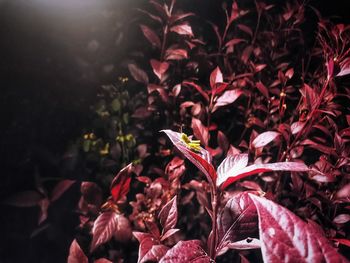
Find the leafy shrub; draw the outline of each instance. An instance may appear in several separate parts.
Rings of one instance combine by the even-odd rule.
[[[185,262],[278,261],[319,262],[347,261],[336,249],[339,245],[342,250],[349,246],[349,158],[350,116],[346,104],[350,95],[346,83],[349,72],[349,26],[341,24],[334,25],[321,17],[317,11],[296,1],[277,6],[260,1],[226,3],[218,0],[222,20],[208,21],[192,12],[181,10],[181,3],[151,0],[146,8],[137,10],[140,21],[139,28],[145,41],[140,43],[140,50],[130,55],[127,62],[130,78],[121,78],[118,84],[104,87],[101,100],[95,108],[97,120],[93,128],[87,130],[78,144],[89,169],[90,179],[95,178],[95,182],[81,182],[80,217],[80,233],[71,245],[68,262],[88,262],[88,258],[100,262],[109,262],[106,257],[114,262],[135,261]],[[316,34],[310,36],[303,26],[308,22]],[[317,25],[305,15],[311,12],[318,17]],[[175,147],[174,151],[160,130],[164,130]],[[135,239],[139,242],[139,253],[135,253],[137,246]],[[131,92],[132,87],[138,90],[143,92]],[[188,137],[183,131],[194,135]]]

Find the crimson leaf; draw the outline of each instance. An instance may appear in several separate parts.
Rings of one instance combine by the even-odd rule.
[[[217,255],[221,255],[225,253],[227,249],[232,248],[228,245],[240,240],[245,239],[249,237],[253,237],[257,236],[258,231],[257,224],[258,219],[256,209],[252,201],[246,193],[240,193],[229,200],[218,216],[218,238]]]
[[[140,244],[139,248],[138,257],[138,263],[140,263],[152,261],[159,261],[162,256],[167,252],[168,248],[165,246],[160,244],[158,240],[154,238],[151,234],[139,232],[133,232],[133,234]]]
[[[178,217],[177,208],[177,196],[174,196],[161,210],[158,217],[163,228],[163,233],[164,233],[173,228],[174,228],[177,222],[177,215]]]
[[[141,69],[135,64],[130,63],[129,65],[128,63],[128,68],[132,77],[137,81],[143,83],[147,85],[149,81],[148,77],[145,71]]]
[[[216,101],[214,107],[213,106],[212,112],[216,111],[218,108],[232,103],[237,100],[237,99],[243,92],[240,90],[237,89],[233,90],[228,90],[223,93]]]
[[[214,185],[217,176],[214,167],[210,164],[211,158],[210,154],[206,151],[206,150],[201,147],[198,153],[195,153],[190,150],[186,144],[186,143],[181,140],[181,134],[173,131],[171,130],[163,130],[161,131],[165,132],[172,142],[181,153],[189,160],[201,171],[204,173],[208,181],[213,185]]]
[[[278,163],[256,164],[251,165],[245,167],[241,169],[230,169],[229,164],[225,171],[218,176],[217,185],[224,189],[231,184],[240,179],[251,175],[263,172],[276,171],[298,171],[300,172],[309,170],[307,166],[303,163],[297,162],[276,162]]]
[[[192,37],[194,36],[192,30],[191,26],[189,24],[185,23],[178,25],[176,25],[170,28],[170,31],[173,32],[174,32],[180,35],[186,35],[190,37]]]
[[[196,118],[192,118],[191,128],[192,126],[194,136],[200,140],[202,144],[206,146],[208,145],[209,137],[209,132],[208,128],[204,126],[200,120]]]
[[[67,261],[67,263],[88,263],[88,259],[86,255],[84,253],[76,240],[77,239],[74,239],[70,246],[69,253]]]
[[[217,83],[222,83],[223,81],[223,76],[221,71],[219,67],[216,67],[212,72],[210,76],[210,85],[212,89],[215,89]]]
[[[144,25],[140,25],[140,27],[144,35],[148,40],[151,44],[159,48],[161,48],[161,42],[157,34],[151,29],[148,26]]]
[[[164,73],[168,70],[169,64],[170,63],[165,62],[161,62],[157,60],[153,59],[151,59],[150,62],[153,69],[153,71],[157,77],[161,80]]]
[[[99,215],[95,221],[92,229],[92,233],[93,237],[92,239],[90,252],[91,252],[96,249],[95,248],[104,243],[105,243],[111,239],[116,230],[118,226],[118,222],[119,216],[116,212],[112,211],[107,211]]]
[[[160,263],[181,263],[185,262],[202,263],[207,263],[212,262],[210,258],[202,248],[201,248],[199,240],[190,240],[188,241],[181,241],[177,243],[174,247],[169,250],[168,251],[160,261]]]
[[[252,143],[253,147],[257,148],[262,147],[266,145],[276,139],[280,134],[279,132],[272,131],[268,131],[260,134],[254,139]]]
[[[261,249],[264,262],[332,262],[348,262],[332,246],[325,236],[310,222],[306,223],[287,209],[271,201],[264,198],[249,194],[255,205],[258,213],[259,221],[259,232],[261,243]]]
[[[132,164],[130,164],[125,167],[116,175],[111,184],[110,190],[111,192],[112,197],[115,202],[119,201],[122,197],[126,196],[129,191],[130,187],[131,178],[130,176],[132,168]]]

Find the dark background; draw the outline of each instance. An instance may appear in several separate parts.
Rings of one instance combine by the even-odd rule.
[[[81,135],[83,127],[89,126],[91,114],[89,107],[94,103],[98,88],[103,84],[113,83],[121,75],[125,74],[125,68],[122,62],[127,53],[132,50],[141,34],[135,27],[135,12],[133,8],[143,5],[145,1],[135,0],[0,0],[0,124],[0,162],[1,166],[0,197],[2,201],[13,193],[34,188],[35,175],[43,177],[60,177],[62,172],[60,160],[69,143]],[[25,208],[21,209],[6,206],[1,207],[0,226],[3,230],[0,245],[0,262],[64,262],[68,247],[74,234],[74,226],[77,222],[72,213],[79,197],[72,194],[58,202],[55,209],[51,209],[53,221],[45,230],[45,234],[30,238],[36,226],[38,210]],[[350,23],[348,1],[315,1],[310,2],[326,17],[335,16],[333,21]],[[210,19],[215,20],[217,14],[212,13],[214,0],[179,1]]]

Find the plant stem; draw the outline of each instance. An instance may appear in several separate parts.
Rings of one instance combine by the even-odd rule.
[[[210,251],[209,251],[211,259],[215,259],[216,255],[217,237],[217,220],[218,204],[219,206],[218,199],[218,192],[216,186],[213,186],[214,189],[213,189],[211,194],[212,198],[212,207],[213,211],[212,218],[212,237],[210,247]]]

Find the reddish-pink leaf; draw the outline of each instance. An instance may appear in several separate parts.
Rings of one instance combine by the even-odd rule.
[[[305,124],[305,122],[297,121],[299,122],[294,122],[291,126],[291,131],[293,135],[299,133],[303,128]]]
[[[173,26],[170,29],[171,32],[174,32],[180,35],[186,35],[190,37],[192,37],[194,36],[192,30],[191,26],[189,24],[185,23],[182,24]]]
[[[163,241],[172,236],[179,231],[181,230],[179,229],[172,228],[174,229],[169,229],[168,231],[163,234],[160,241]]]
[[[74,180],[62,180],[56,185],[52,191],[50,199],[51,202],[53,202],[60,198],[62,194],[70,188],[75,182]]]
[[[253,36],[253,32],[250,27],[247,26],[243,24],[238,24],[237,27],[244,32],[248,34],[252,37]]]
[[[185,13],[181,14],[175,14],[170,17],[170,24],[172,24],[180,20],[194,15],[194,13]]]
[[[197,263],[210,263],[211,261],[210,257],[207,255],[205,251],[201,248],[199,240],[191,240],[187,241],[181,241],[177,243],[174,247],[169,250],[168,251],[160,261],[160,263],[182,263],[186,262]]]
[[[289,79],[291,79],[293,77],[294,73],[294,69],[292,68],[291,68],[287,70],[285,74],[285,76]]]
[[[243,93],[242,90],[234,89],[236,90],[228,90],[223,93],[216,101],[212,110],[212,112],[214,112],[219,108],[226,105],[233,103],[234,101],[238,99],[239,96]]]
[[[230,249],[244,250],[249,249],[257,249],[261,247],[261,243],[259,239],[253,238],[248,238],[243,240],[242,240],[231,243],[228,243],[227,246]]]
[[[350,240],[348,239],[334,238],[331,240],[338,242],[343,245],[350,247]]]
[[[256,209],[252,201],[246,193],[241,193],[236,195],[228,201],[218,216],[218,239],[217,254],[222,255],[229,249],[228,244],[250,237],[256,237],[258,233],[257,220],[258,220],[257,215]]]
[[[296,162],[276,162],[278,163],[256,164],[251,165],[245,167],[241,169],[233,169],[228,173],[222,173],[222,175],[218,177],[217,186],[221,186],[222,189],[224,189],[231,184],[240,179],[251,175],[260,173],[264,172],[277,171],[297,171],[301,172],[305,171],[309,171],[308,167],[304,163]]]
[[[221,71],[219,67],[217,67],[211,72],[210,79],[210,85],[213,90],[216,88],[216,84],[218,83],[222,83],[223,81],[223,76]]]
[[[48,198],[44,198],[39,201],[40,212],[39,213],[38,224],[40,224],[46,220],[48,215],[48,208],[50,204],[50,202]]]
[[[96,260],[95,259],[94,263],[113,263],[113,262],[105,258],[100,258]]]
[[[161,80],[163,75],[167,71],[169,67],[169,63],[165,62],[161,62],[157,60],[151,58],[150,63],[152,67],[153,71],[157,77]]]
[[[174,228],[177,222],[178,213],[177,212],[177,196],[174,196],[161,210],[159,213],[158,217],[163,228],[163,233],[164,233],[173,228]]]
[[[287,209],[271,201],[264,198],[249,194],[255,205],[258,213],[259,221],[259,228],[261,244],[261,249],[264,262],[327,262],[331,263],[336,262],[347,262],[347,260],[343,257],[334,249],[330,243],[311,222],[307,223],[299,218]]]
[[[163,132],[165,132],[172,142],[182,154],[196,166],[199,170],[203,172],[207,179],[211,184],[215,184],[216,178],[217,177],[216,172],[214,168],[211,164],[211,158],[210,154],[206,150],[201,147],[200,148],[198,152],[198,153],[193,152],[191,149],[189,149],[185,142],[181,140],[181,134],[170,130],[163,130]]]
[[[267,98],[269,98],[269,94],[268,90],[264,84],[260,81],[256,83],[256,86],[259,91]]]
[[[218,130],[217,138],[217,142],[221,150],[222,149],[224,151],[224,155],[227,152],[230,146],[230,144],[226,136],[223,132],[219,131]]]
[[[251,45],[247,46],[243,51],[241,57],[241,59],[243,63],[247,63],[250,57],[253,50],[253,46]]]
[[[200,120],[196,118],[192,118],[191,128],[193,129],[193,133],[196,138],[200,140],[202,144],[206,146],[208,145],[209,137],[209,133],[208,128],[204,126]]]
[[[161,257],[163,257],[165,253],[166,253],[168,249],[167,247],[160,244],[159,241],[150,234],[146,233],[138,232],[133,232],[133,234],[140,244],[139,248],[138,259],[138,263],[140,263],[152,261],[159,261]]]
[[[69,253],[67,261],[67,263],[88,263],[88,259],[80,247],[76,239],[74,239],[70,246]]]
[[[1,203],[8,205],[19,207],[30,207],[39,205],[40,200],[44,198],[43,197],[39,192],[35,191],[27,190],[29,191],[24,191],[13,195],[8,198],[7,198]]]
[[[235,45],[240,43],[242,42],[246,42],[246,41],[245,39],[241,39],[237,38],[239,39],[232,39],[225,44],[225,47],[235,46]]]
[[[228,155],[221,163],[217,169],[217,174],[218,176],[217,181],[217,185],[221,184],[223,182],[227,179],[229,175],[234,174],[238,174],[240,170],[241,170],[247,166],[248,162],[248,154],[238,154],[236,155]]]
[[[141,69],[135,64],[130,63],[129,65],[128,63],[128,68],[131,75],[136,81],[143,83],[147,85],[149,81],[148,77],[145,71]]]
[[[350,215],[348,214],[341,214],[337,215],[333,220],[333,223],[339,224],[343,224],[349,222],[350,220]]]
[[[142,9],[136,8],[136,10],[140,12],[145,14],[155,21],[156,21],[162,24],[162,19],[158,16],[154,15],[147,11]]]
[[[91,245],[90,252],[94,251],[98,246],[107,242],[111,239],[115,232],[118,227],[118,220],[120,215],[113,211],[106,211],[108,212],[104,212],[98,216],[94,223],[92,230],[92,236],[93,234]]]
[[[268,131],[260,134],[254,139],[252,143],[253,147],[257,148],[262,147],[266,145],[276,139],[281,134],[278,132],[272,131]]]
[[[161,42],[157,34],[151,29],[147,26],[145,25],[140,25],[140,27],[144,35],[151,44],[159,48],[161,48]]]
[[[188,57],[188,55],[187,50],[183,49],[167,49],[165,53],[165,59],[168,60],[178,60],[187,59]]]
[[[195,88],[206,100],[207,101],[209,101],[209,97],[207,93],[201,88],[203,87],[201,87],[195,83],[193,82],[185,81],[181,84],[191,86]]]
[[[130,242],[130,241],[132,237],[132,230],[130,222],[125,216],[121,215],[119,215],[118,218],[118,223],[116,227],[115,231],[113,235],[114,239],[120,242],[125,243]]]
[[[119,201],[122,197],[126,196],[129,191],[130,187],[131,177],[132,165],[130,162],[130,164],[123,168],[115,177],[111,183],[110,191],[113,199],[115,202]]]

